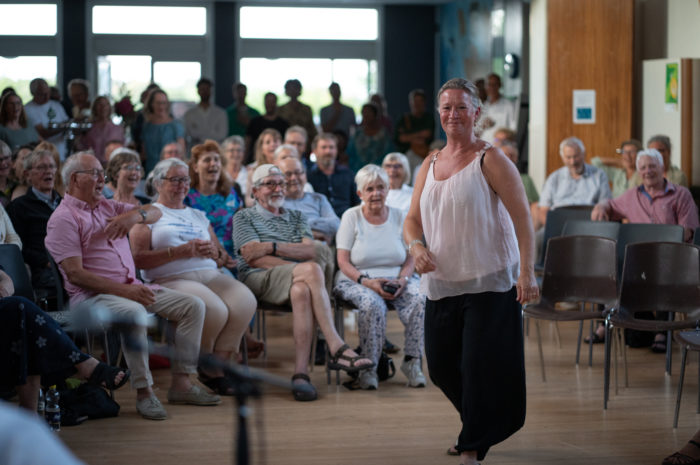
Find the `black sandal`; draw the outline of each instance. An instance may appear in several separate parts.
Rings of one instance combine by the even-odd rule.
[[[319,397],[315,388],[311,383],[311,381],[308,375],[304,373],[297,373],[292,376],[292,392],[295,400],[304,402],[307,401],[313,401]],[[306,382],[305,384],[295,384],[294,381],[300,379]]]
[[[205,374],[202,370],[198,368],[198,380],[210,389],[215,393],[222,396],[231,396],[235,395],[235,385],[231,379],[225,376],[215,377],[211,377]]]
[[[368,364],[356,365],[356,361],[367,358],[360,355],[352,356],[344,355],[344,351],[351,349],[347,344],[343,344],[333,355],[328,362],[327,367],[331,370],[342,370],[348,373],[354,373],[366,369],[374,367],[375,363],[371,362]],[[349,362],[349,364],[347,365],[339,363],[341,359]]]
[[[676,452],[671,455],[667,457],[663,460],[662,465],[700,465],[700,459],[695,459],[687,455],[680,452]],[[688,443],[690,443],[700,450],[700,443],[691,439]]]
[[[103,362],[99,362],[87,380],[88,384],[104,387],[111,390],[116,390],[123,386],[128,380],[130,376],[130,370],[124,370],[117,366],[111,366]],[[124,375],[121,381],[117,383],[114,382],[115,377],[123,371]]]

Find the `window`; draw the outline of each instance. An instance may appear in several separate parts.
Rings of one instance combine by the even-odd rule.
[[[376,9],[342,8],[273,7],[241,7],[240,12],[240,38],[284,39],[341,40],[363,40],[367,41],[378,40],[378,13]]]
[[[57,58],[54,56],[19,56],[14,58],[0,57],[0,91],[8,86],[13,87],[24,103],[27,103],[32,98],[29,88],[30,81],[38,77],[44,78],[50,86],[55,85],[57,74]],[[61,95],[66,93],[62,90]]]
[[[0,35],[9,35],[54,36],[57,32],[57,8],[55,4],[0,4],[0,18],[3,18],[2,25],[0,29]]]
[[[92,32],[96,34],[133,34],[156,35],[188,35],[201,36],[206,34],[206,7],[171,7],[149,6],[119,6],[106,5],[92,7]]]

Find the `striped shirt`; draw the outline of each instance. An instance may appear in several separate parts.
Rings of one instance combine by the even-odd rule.
[[[248,274],[264,270],[250,267],[240,255],[240,247],[252,241],[265,242],[301,243],[303,238],[313,239],[311,230],[304,216],[300,211],[281,208],[281,215],[276,215],[257,204],[254,207],[240,210],[233,217],[233,241],[236,246],[236,256],[238,263],[239,279],[243,280]]]

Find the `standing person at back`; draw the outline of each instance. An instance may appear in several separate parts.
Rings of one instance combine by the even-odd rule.
[[[349,136],[351,133],[351,128],[354,128],[356,124],[356,118],[355,113],[352,107],[345,105],[340,102],[341,90],[338,83],[334,82],[329,87],[329,92],[331,96],[332,100],[331,104],[321,109],[320,114],[321,125],[324,132],[332,132],[339,129]]]
[[[397,122],[395,140],[398,151],[404,153],[408,158],[411,172],[413,172],[415,167],[420,165],[429,152],[429,147],[434,137],[434,119],[431,113],[426,111],[426,97],[425,92],[421,89],[414,89],[409,94],[409,100],[410,112],[403,115]]]
[[[502,85],[501,78],[497,75],[492,73],[487,76],[486,91],[488,98],[484,103],[481,124],[482,129],[481,138],[489,143],[493,143],[494,136],[498,128],[504,127],[514,131],[517,127],[517,115],[514,103],[503,96],[500,91]]]
[[[30,124],[35,127],[41,138],[54,144],[58,148],[60,157],[62,161],[66,158],[66,148],[65,137],[62,129],[49,129],[49,123],[65,123],[69,118],[61,104],[55,101],[49,99],[50,92],[47,82],[41,78],[36,78],[30,82],[30,89],[33,99],[25,105],[25,111]]]
[[[220,107],[211,102],[211,92],[214,85],[210,79],[203,77],[197,82],[197,91],[200,98],[200,103],[186,112],[184,118],[187,139],[190,147],[199,144],[210,138],[219,143],[226,137],[228,129],[228,119],[225,111]]]
[[[337,216],[341,217],[345,210],[360,203],[353,173],[349,168],[337,164],[337,143],[334,135],[326,133],[321,133],[312,141],[312,151],[316,154],[317,162],[309,172],[308,181],[312,186],[315,192],[323,194],[327,197]]]
[[[278,112],[277,97],[274,93],[269,92],[264,95],[264,102],[265,112],[263,115],[252,118],[247,128],[245,136],[246,148],[246,157],[244,163],[247,164],[255,161],[255,149],[259,136],[267,129],[276,129],[280,134],[284,134],[290,125],[285,119],[281,118]]]
[[[308,134],[308,138],[313,140],[317,133],[316,127],[313,121],[313,115],[311,107],[298,100],[302,92],[302,83],[297,79],[290,79],[285,84],[285,94],[291,99],[279,108],[279,116],[286,120],[290,126],[299,125],[305,128]],[[284,131],[279,132],[284,133]]]
[[[244,103],[247,96],[247,86],[240,82],[233,85],[233,93],[234,101],[226,110],[228,121],[228,136],[238,135],[243,137],[251,120],[255,117],[260,116],[260,112]]]

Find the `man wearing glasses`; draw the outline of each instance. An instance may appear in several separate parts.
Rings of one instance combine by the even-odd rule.
[[[7,209],[8,213],[16,231],[23,243],[22,252],[25,263],[29,266],[32,276],[32,285],[36,292],[39,300],[56,297],[56,285],[44,241],[47,229],[47,222],[61,201],[61,197],[54,187],[57,168],[52,153],[44,150],[35,150],[23,160],[23,166],[31,186],[27,193],[11,202]]]
[[[332,278],[334,260],[329,248],[323,243],[313,240],[311,229],[301,211],[284,209],[286,182],[282,171],[274,165],[264,164],[255,169],[252,179],[252,193],[256,203],[252,208],[239,210],[234,217],[233,241],[237,248],[239,279],[250,288],[259,300],[276,305],[291,305],[294,316],[293,331],[296,348],[295,373],[292,378],[293,384],[301,389],[294,389],[294,398],[299,401],[309,401],[317,399],[317,391],[311,386],[308,374],[308,364],[315,319],[318,323],[333,356],[329,362],[329,367],[354,372],[374,366],[369,359],[359,357],[341,339],[332,322],[330,302],[326,285]]]
[[[153,224],[162,216],[160,210],[150,205],[138,206],[103,198],[102,192],[105,178],[100,162],[91,153],[81,152],[68,157],[62,169],[62,176],[67,189],[65,197],[48,222],[46,247],[60,267],[72,305],[83,302],[91,307],[98,306],[106,307],[120,317],[141,320],[149,313],[155,313],[176,324],[174,355],[172,361],[172,382],[167,396],[170,403],[182,403],[198,405],[215,405],[220,403],[220,396],[209,394],[191,382],[190,375],[196,372],[205,308],[201,299],[154,285],[145,285],[137,278],[134,262],[126,235],[135,223]],[[155,420],[167,419],[167,413],[152,390],[153,380],[148,363],[146,328],[139,326],[130,331],[128,343],[123,345],[126,362],[132,373],[132,386],[137,392],[136,410],[145,418]]]

